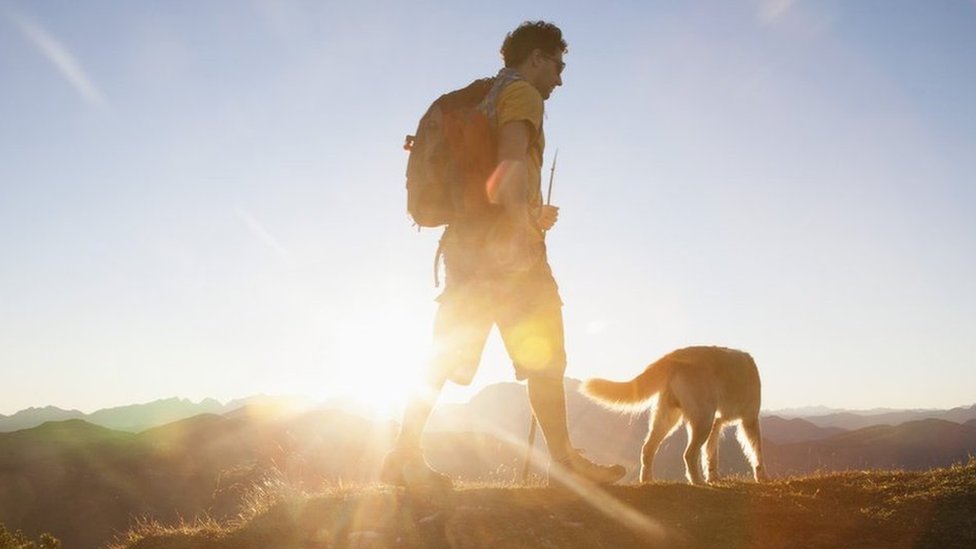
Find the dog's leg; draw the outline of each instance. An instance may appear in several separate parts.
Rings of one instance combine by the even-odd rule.
[[[716,418],[713,424],[706,443],[706,451],[704,457],[704,463],[706,474],[706,482],[711,483],[719,480],[718,465],[718,447],[725,422],[722,418]]]
[[[753,468],[754,478],[757,482],[762,481],[767,479],[763,457],[760,425],[758,417],[743,421],[738,430],[738,438],[745,454]]]
[[[702,474],[701,457],[704,445],[711,431],[714,415],[714,411],[711,416],[705,415],[700,415],[694,418],[688,418],[688,443],[684,454],[684,458],[686,469],[686,475],[690,483],[699,485],[704,483],[704,479]]]
[[[652,470],[654,457],[661,442],[670,434],[681,417],[680,411],[663,403],[663,397],[651,411],[649,421],[649,432],[642,448],[642,464],[640,474],[640,483],[651,483],[653,476]]]

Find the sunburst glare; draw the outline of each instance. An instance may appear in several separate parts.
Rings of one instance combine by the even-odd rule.
[[[326,351],[328,358],[318,389],[323,398],[337,396],[350,401],[355,406],[372,415],[389,418],[398,417],[411,394],[423,368],[429,348],[429,327],[408,315],[406,311],[398,311],[388,306],[363,312],[350,319],[330,335]]]

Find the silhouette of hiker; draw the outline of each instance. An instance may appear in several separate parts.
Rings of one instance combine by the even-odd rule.
[[[434,324],[434,352],[423,390],[406,409],[396,445],[386,457],[380,474],[381,481],[396,485],[452,485],[449,478],[428,466],[421,448],[421,435],[446,380],[466,385],[473,379],[490,329],[497,325],[519,380],[526,380],[531,407],[544,435],[550,458],[548,482],[578,479],[600,484],[615,483],[626,473],[621,465],[604,466],[592,463],[572,447],[568,431],[564,382],[566,359],[561,299],[548,261],[544,237],[557,221],[558,207],[543,205],[541,193],[541,168],[545,143],[543,129],[544,102],[556,87],[562,85],[563,56],[568,48],[559,28],[549,22],[525,22],[505,37],[501,50],[505,62],[482,108],[497,131],[498,164],[486,187],[491,202],[497,205],[493,215],[458,219],[449,225],[441,240],[446,276]]]

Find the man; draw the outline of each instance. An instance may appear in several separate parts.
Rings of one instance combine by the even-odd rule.
[[[544,102],[562,82],[563,56],[567,48],[560,29],[551,23],[526,21],[505,38],[501,50],[505,64],[481,108],[497,130],[498,165],[487,183],[488,198],[495,206],[483,215],[469,216],[449,225],[441,241],[447,278],[434,325],[434,356],[424,390],[406,410],[397,443],[384,462],[380,480],[396,485],[450,485],[450,478],[431,469],[421,454],[421,434],[445,381],[468,384],[473,377],[492,326],[497,325],[519,380],[526,379],[530,404],[545,437],[550,456],[549,481],[571,477],[601,484],[617,482],[625,473],[623,466],[602,466],[591,463],[570,445],[563,378],[566,366],[561,299],[546,256],[544,235],[557,221],[558,207],[543,205],[541,193],[541,167],[545,143],[542,125]]]

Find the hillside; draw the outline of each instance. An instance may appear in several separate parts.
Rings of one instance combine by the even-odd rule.
[[[271,470],[280,471],[296,482],[320,482],[345,478],[365,478],[374,473],[377,461],[392,437],[390,427],[337,412],[326,411],[293,417],[201,415],[137,434],[111,430],[78,420],[48,423],[33,429],[0,434],[0,522],[33,536],[49,531],[70,547],[95,547],[103,544],[117,531],[127,529],[135,517],[150,516],[166,522],[207,513],[222,519],[232,515],[238,509],[242,487],[251,485]]]
[[[771,447],[768,456],[773,470],[780,474],[803,473],[818,470],[843,470],[873,468],[902,468],[918,470],[944,466],[948,463],[961,462],[976,454],[976,423],[961,424],[938,419],[915,420],[895,426],[878,425],[844,433],[820,440]]]
[[[470,484],[442,494],[414,494],[387,488],[335,489],[331,493],[307,496],[283,486],[260,492],[239,520],[220,523],[209,521],[174,527],[146,524],[118,538],[116,549],[279,548],[373,547],[614,548],[661,546],[670,547],[827,547],[944,548],[976,546],[976,459],[966,465],[926,472],[853,472],[785,479],[765,484],[730,482],[707,488],[668,483],[645,486],[619,486],[580,496],[548,488],[484,487]]]

